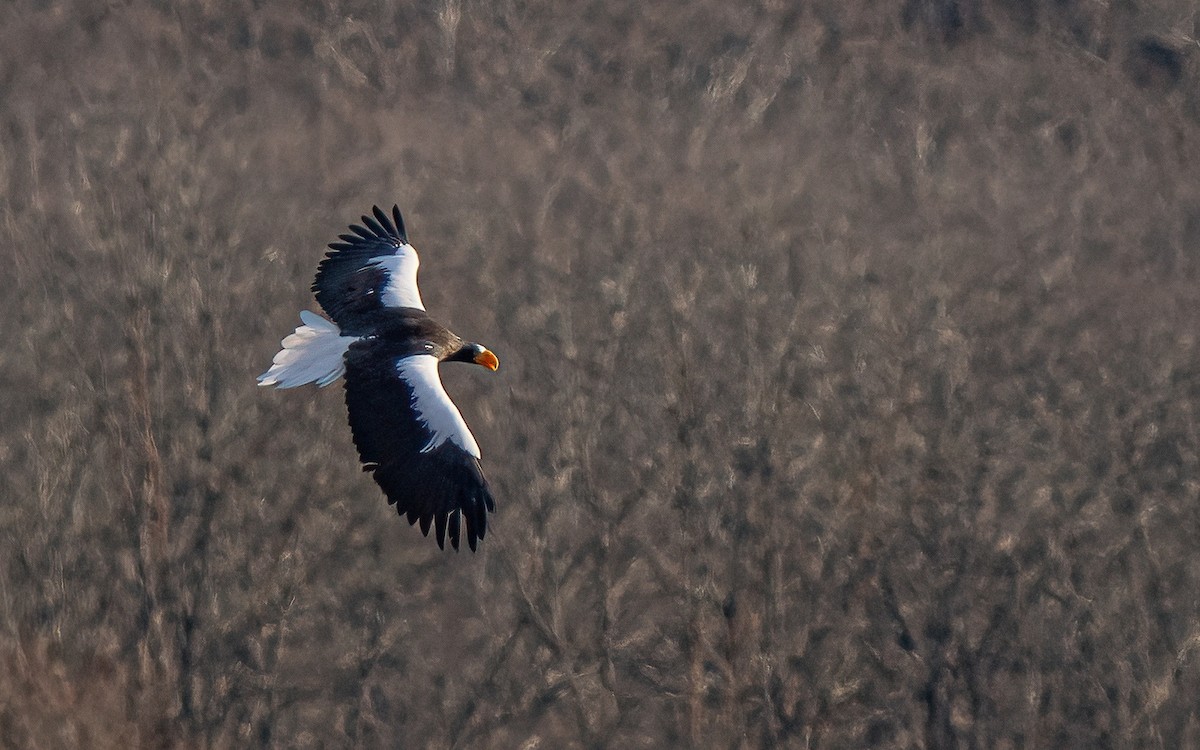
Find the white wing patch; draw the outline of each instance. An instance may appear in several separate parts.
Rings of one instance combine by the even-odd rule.
[[[429,442],[422,448],[421,453],[428,452],[449,439],[475,458],[481,458],[479,447],[458,410],[445,391],[438,373],[438,360],[433,355],[414,355],[399,359],[396,366],[400,376],[409,386],[413,393],[412,407],[418,419],[431,435]]]
[[[300,311],[300,317],[303,324],[281,342],[283,348],[276,354],[269,370],[258,377],[259,385],[286,389],[313,382],[322,387],[334,382],[345,372],[344,354],[357,337],[340,335],[340,329],[333,323],[309,311]]]
[[[408,244],[403,244],[394,254],[374,257],[369,260],[370,264],[384,269],[388,272],[388,282],[382,292],[382,302],[386,307],[406,307],[425,310],[417,284],[417,274],[419,266],[419,258],[414,248]]]

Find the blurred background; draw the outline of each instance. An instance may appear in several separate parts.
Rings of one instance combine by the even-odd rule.
[[[8,747],[974,748],[1200,747],[1200,49],[1200,12],[1192,0],[896,0],[892,2],[337,2],[16,0],[0,7],[0,475],[0,745]],[[275,393],[254,383],[297,320],[324,245],[373,204],[400,204],[423,260],[422,292],[431,314],[500,355],[500,372],[446,366],[443,377],[479,440],[500,508],[479,555],[443,553],[395,514],[356,461],[339,386]]]

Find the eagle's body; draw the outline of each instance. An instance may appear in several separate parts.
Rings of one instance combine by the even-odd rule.
[[[408,243],[398,206],[390,218],[376,207],[373,217],[363,216],[364,227],[352,226],[353,235],[343,235],[320,265],[312,290],[332,322],[306,311],[300,313],[303,325],[284,340],[271,368],[259,378],[260,384],[288,388],[311,382],[324,386],[345,375],[345,396],[353,438],[363,463],[400,513],[427,533],[434,526],[439,547],[448,538],[456,550],[463,530],[472,551],[486,533],[486,515],[496,507],[479,464],[480,449],[458,410],[446,393],[437,373],[441,361],[471,362],[496,370],[499,360],[483,346],[466,342],[426,314],[416,283],[419,258]]]

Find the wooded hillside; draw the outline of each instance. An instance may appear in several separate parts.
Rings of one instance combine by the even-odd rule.
[[[1193,0],[898,0],[894,2],[378,2],[210,0],[114,3],[20,0],[0,6],[0,476],[0,747],[825,748],[1178,748],[1200,746],[1200,16]],[[356,461],[339,386],[275,393],[254,384],[312,299],[308,288],[325,245],[374,203],[403,208],[431,314],[499,354],[500,372],[446,365],[442,376],[478,439],[499,507],[479,555],[444,553],[395,514]]]

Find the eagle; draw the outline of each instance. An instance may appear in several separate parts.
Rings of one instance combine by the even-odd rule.
[[[311,383],[324,387],[344,376],[346,405],[353,439],[365,471],[370,471],[390,503],[427,537],[432,526],[440,549],[447,538],[456,551],[463,533],[472,552],[486,533],[488,512],[495,512],[495,501],[480,465],[481,451],[457,407],[449,397],[439,377],[440,362],[467,362],[496,371],[500,365],[497,356],[479,343],[466,341],[426,314],[417,283],[419,256],[408,240],[399,206],[394,206],[390,217],[376,205],[371,214],[338,238],[319,265],[311,291],[329,320],[309,311],[300,311],[301,325],[285,338],[269,369],[257,378],[260,385],[285,389]]]

